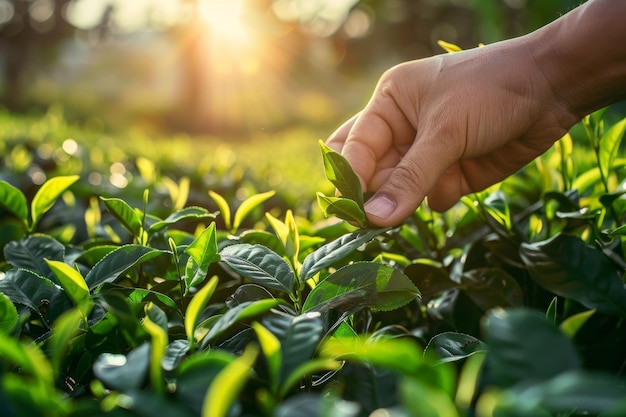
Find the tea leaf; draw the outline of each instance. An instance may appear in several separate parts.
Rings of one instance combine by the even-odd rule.
[[[184,220],[194,220],[213,219],[216,217],[216,213],[212,213],[201,207],[186,207],[181,209],[180,209],[171,214],[165,219],[152,224],[148,229],[148,233],[153,233],[163,229],[163,228]]]
[[[590,310],[582,312],[573,315],[567,318],[559,325],[559,329],[565,334],[571,338],[574,338],[582,326],[595,314],[595,310]]]
[[[272,388],[272,392],[276,393],[278,389],[279,379],[279,374],[281,367],[282,358],[281,349],[281,344],[277,337],[257,321],[251,325],[256,334],[262,351],[266,361],[270,377],[270,383]]]
[[[221,213],[224,224],[227,231],[232,231],[231,222],[231,213],[230,208],[228,203],[222,196],[217,193],[213,191],[209,191],[208,193],[213,200],[214,200],[218,207]]]
[[[18,304],[26,306],[35,313],[40,314],[40,307],[44,301],[48,303],[55,298],[58,294],[62,293],[61,289],[57,286],[49,279],[26,270],[20,269],[13,269],[6,272],[4,279],[0,280],[0,292],[9,297],[14,304]]]
[[[82,329],[76,323],[80,323],[84,313],[79,309],[69,309],[61,315],[54,323],[52,330],[52,335],[48,341],[48,347],[51,353],[51,364],[56,376],[60,375],[61,370],[61,366],[73,339]]]
[[[93,365],[93,369],[94,375],[108,387],[116,390],[127,391],[141,388],[147,375],[150,364],[150,356],[151,346],[147,342],[134,349],[126,355],[105,353],[100,355]]]
[[[375,237],[389,230],[390,229],[363,229],[344,235],[337,239],[329,243],[322,246],[310,254],[304,260],[300,272],[300,280],[303,281],[313,277],[316,273],[347,256],[362,245],[370,241]]]
[[[282,360],[278,376],[277,381],[281,386],[298,367],[311,359],[323,335],[323,326],[319,313],[311,313],[294,316],[277,313],[266,316],[262,322],[266,329],[272,333],[279,340]]]
[[[236,272],[245,277],[263,286],[288,293],[292,293],[294,286],[294,273],[287,262],[281,257],[269,249],[261,245],[235,244],[224,248],[220,253],[221,259],[225,263]]]
[[[63,262],[50,260],[45,259],[48,265],[59,281],[65,292],[72,301],[80,310],[84,317],[87,317],[93,306],[93,302],[90,298],[89,289],[84,279],[78,270]]]
[[[483,330],[485,335],[485,341],[489,347],[489,353],[486,360],[495,383],[501,387],[508,387],[525,382],[547,380],[563,372],[581,368],[581,362],[575,347],[568,338],[553,325],[547,321],[544,315],[537,311],[526,309],[510,309],[508,310],[494,310],[488,314],[483,324]]]
[[[28,209],[26,197],[24,195],[19,189],[13,186],[6,181],[0,180],[0,206],[14,215],[23,222],[24,227],[28,227]]]
[[[280,304],[280,300],[274,299],[265,299],[257,301],[243,303],[229,309],[220,317],[216,319],[209,331],[203,340],[202,345],[204,347],[212,340],[221,334],[236,323],[255,317],[268,311]]]
[[[256,194],[249,197],[244,200],[238,208],[235,213],[232,226],[233,232],[237,230],[247,215],[253,210],[261,204],[270,198],[275,195],[275,191],[268,191],[268,192]]]
[[[215,232],[215,223],[213,222],[185,249],[185,252],[189,254],[204,271],[206,271],[211,263],[218,261],[219,259],[217,240]]]
[[[359,204],[353,200],[342,197],[328,197],[318,191],[317,196],[318,204],[325,216],[329,216],[334,215],[341,219],[357,223],[361,227],[367,227],[367,219],[363,208],[359,206]]]
[[[625,118],[611,126],[604,134],[600,140],[600,146],[598,160],[599,158],[599,168],[606,177],[612,168],[616,155],[625,132],[626,132],[626,118]]]
[[[626,316],[626,290],[621,280],[619,272],[613,262],[599,250],[589,246],[578,238],[566,235],[557,235],[545,241],[527,244],[523,243],[520,248],[520,255],[529,269],[532,277],[537,283],[548,290],[564,297],[573,299],[588,308],[615,315]]]
[[[323,161],[325,169],[325,174],[327,178],[337,189],[342,196],[355,202],[358,208],[364,211],[363,206],[363,194],[360,180],[346,159],[342,155],[326,145],[321,139],[319,143],[322,151]]]
[[[221,371],[217,375],[208,390],[203,403],[202,412],[202,417],[225,417],[246,382],[259,353],[257,348],[250,344],[245,350],[241,356],[230,363]]]
[[[63,261],[65,253],[65,247],[59,242],[51,237],[44,235],[33,235],[16,241],[12,241],[6,244],[4,248],[4,254],[7,261],[15,268],[20,268],[29,270],[46,277],[51,277],[50,269],[44,258],[57,261]]]
[[[419,291],[405,275],[391,267],[373,262],[359,262],[342,267],[315,286],[306,299],[302,311],[322,311],[328,309],[337,309],[341,311],[347,311],[358,306],[366,306],[374,310],[388,311],[400,307],[420,296]]]
[[[284,380],[278,394],[280,398],[284,397],[294,386],[305,378],[314,374],[318,374],[321,372],[341,370],[342,363],[336,360],[323,358],[321,359],[309,359],[305,361],[296,363],[298,366],[285,376]],[[336,413],[331,415],[336,416]]]
[[[0,292],[0,333],[9,334],[14,328],[18,321],[18,315],[17,311],[15,307],[8,296]]]
[[[151,336],[150,355],[150,363],[149,367],[150,371],[150,379],[152,388],[158,393],[163,393],[165,389],[161,364],[163,358],[168,344],[168,336],[166,330],[160,325],[151,320],[149,310],[154,306],[151,304],[146,305],[146,315],[142,324],[145,331]]]
[[[54,384],[54,378],[51,366],[47,358],[35,343],[26,344],[20,343],[13,337],[0,333],[0,357],[4,360],[15,365],[23,372],[25,372],[35,377],[31,382],[38,386],[40,384],[46,387],[52,387]]]
[[[189,304],[185,313],[184,322],[187,338],[190,344],[190,347],[193,348],[195,342],[194,333],[198,318],[205,307],[216,288],[218,283],[218,279],[217,276],[211,278],[207,284],[194,295]]]
[[[470,335],[461,333],[451,332],[445,332],[436,335],[431,339],[426,347],[424,355],[433,354],[439,358],[441,362],[450,362],[464,359],[478,352],[484,351],[488,348],[482,341]]]
[[[31,205],[31,214],[32,220],[31,227],[31,231],[33,230],[40,219],[54,204],[61,194],[64,192],[79,179],[79,176],[75,175],[73,176],[61,176],[49,179],[42,185],[33,198]]]
[[[125,245],[108,254],[87,273],[85,280],[91,291],[103,283],[112,282],[127,271],[162,254],[168,252],[139,245]]]
[[[433,386],[425,381],[412,378],[404,378],[400,384],[400,396],[403,404],[410,415],[425,417],[459,417],[460,415],[454,402],[443,390]]]
[[[108,198],[100,197],[107,209],[133,237],[137,237],[141,236],[143,227],[140,215],[123,200],[116,198]]]

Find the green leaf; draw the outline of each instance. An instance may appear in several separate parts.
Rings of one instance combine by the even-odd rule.
[[[63,262],[50,260],[46,260],[51,270],[55,275],[68,296],[75,306],[79,308],[84,317],[87,317],[93,307],[93,302],[90,298],[90,294],[89,289],[84,279],[79,271]]]
[[[489,347],[489,353],[486,360],[495,384],[501,387],[509,387],[519,383],[543,381],[554,377],[565,371],[580,369],[581,363],[576,349],[570,340],[552,324],[548,322],[543,314],[537,311],[526,309],[517,309],[501,310],[497,309],[490,312],[483,323],[483,331],[485,335],[485,341]]]
[[[263,324],[267,330],[277,337],[280,343],[280,352],[282,359],[280,369],[277,380],[278,385],[282,385],[294,370],[311,359],[321,340],[323,335],[323,326],[319,313],[311,313],[295,316],[278,313],[266,316],[263,320]]]
[[[221,260],[237,273],[265,287],[292,294],[294,286],[294,272],[286,261],[274,252],[267,248],[260,245],[236,244],[225,247],[220,253]]]
[[[446,332],[435,335],[429,342],[425,350],[425,355],[432,354],[439,358],[441,362],[451,362],[465,359],[478,352],[484,351],[488,348],[482,341],[470,335],[461,333],[451,332]]]
[[[559,297],[555,296],[550,303],[546,312],[546,319],[551,323],[555,325],[557,324],[557,316],[558,298]]]
[[[15,307],[8,296],[0,292],[0,333],[9,334],[13,329],[16,325],[18,321],[18,315],[17,311]]]
[[[464,291],[481,310],[487,311],[495,307],[519,307],[523,305],[524,295],[522,290],[517,280],[503,270],[496,268],[478,268],[464,273],[461,277],[461,287]]]
[[[399,271],[389,266],[371,262],[359,262],[342,267],[317,285],[307,297],[303,306],[303,312],[312,311],[323,311],[329,309],[337,309],[341,311],[347,311],[358,306],[366,306],[374,310],[386,311],[398,308],[419,297],[419,291],[406,276]]]
[[[0,180],[0,206],[17,217],[23,224],[25,228],[28,226],[28,209],[26,197],[24,195],[19,189],[13,186],[6,181]]]
[[[322,372],[335,371],[341,369],[343,363],[330,359],[321,358],[323,359],[310,359],[297,365],[290,373],[286,375],[280,389],[279,398],[284,398],[293,387],[305,378],[317,373]]]
[[[321,148],[326,177],[337,189],[341,195],[348,199],[353,200],[362,211],[364,211],[363,204],[363,195],[360,180],[346,159],[339,153],[327,146],[321,139],[319,142]]]
[[[571,316],[564,320],[559,326],[560,330],[569,337],[573,339],[576,335],[578,331],[591,317],[595,312],[595,310],[589,310],[587,311],[581,312]]]
[[[211,278],[207,284],[194,295],[189,304],[185,313],[184,322],[187,338],[190,344],[190,348],[193,348],[195,341],[194,334],[198,318],[205,307],[216,288],[218,283],[218,277],[216,276]]]
[[[228,203],[222,196],[217,193],[213,191],[208,191],[210,197],[214,200],[218,207],[222,215],[223,220],[225,227],[227,231],[232,231],[231,222],[231,213],[230,208]]]
[[[613,262],[601,251],[587,245],[581,239],[567,235],[557,235],[545,241],[521,245],[520,254],[535,281],[544,288],[558,295],[575,300],[590,309],[594,309],[609,314],[626,316],[626,290],[621,280],[620,274]]]
[[[359,230],[341,237],[329,243],[322,246],[310,254],[304,260],[300,272],[300,280],[303,281],[313,277],[316,273],[349,255],[359,247],[364,244],[370,241],[376,236],[388,230],[388,229],[367,229]]]
[[[253,365],[258,355],[258,349],[252,346],[247,347],[241,357],[238,358],[226,366],[215,378],[213,382],[209,387],[204,400],[202,412],[202,417],[225,417],[236,399],[251,373]]]
[[[57,378],[61,373],[61,367],[67,353],[72,343],[72,339],[82,330],[80,324],[84,313],[79,308],[67,310],[54,322],[52,329],[52,335],[48,341],[48,347],[51,354],[50,358],[53,369]]]
[[[148,233],[154,233],[168,226],[184,220],[193,220],[214,219],[217,215],[201,207],[187,207],[176,211],[163,220],[157,222],[151,225],[148,229]]]
[[[13,337],[0,333],[0,358],[13,364],[23,373],[27,373],[35,377],[32,382],[36,384],[41,384],[51,388],[54,384],[54,378],[52,368],[45,355],[36,344],[32,343],[27,344],[19,342]],[[3,389],[5,384],[6,373],[3,377]]]
[[[168,343],[168,335],[161,325],[158,324],[151,320],[150,314],[146,314],[141,325],[147,333],[151,336],[150,355],[150,379],[152,388],[158,393],[164,393],[165,385],[163,378],[163,371],[160,363],[165,355]],[[151,304],[146,305],[146,312],[149,313],[149,310],[154,306]]]
[[[12,241],[6,244],[4,248],[4,254],[7,261],[15,268],[20,268],[29,270],[45,277],[50,277],[50,269],[44,258],[52,260],[61,261],[64,259],[65,251],[65,247],[58,241],[46,235],[33,235],[16,241]]]
[[[368,364],[385,368],[397,371],[404,375],[415,374],[421,368],[424,363],[422,352],[415,343],[405,338],[398,338],[392,339],[386,338],[374,340],[363,340],[360,338],[330,338],[323,343],[320,349],[320,357],[332,358],[338,360],[344,360],[362,364]]]
[[[612,125],[604,134],[600,140],[599,159],[599,166],[603,174],[607,176],[611,169],[619,148],[626,129],[626,117],[620,121]]]
[[[493,415],[512,416],[542,416],[546,415],[555,416],[578,416],[587,415],[612,417],[623,416],[623,407],[626,390],[623,379],[607,373],[594,373],[587,371],[576,370],[562,373],[547,381],[528,385],[523,385],[504,392],[496,406]],[[622,412],[612,413],[621,406]],[[520,414],[518,410],[524,410],[525,414]]]
[[[207,275],[208,268],[213,263],[219,261],[220,257],[218,253],[217,239],[215,231],[215,223],[213,222],[186,248],[185,252],[189,254],[191,258],[195,263],[188,262],[186,269],[185,280],[187,288],[191,287],[197,284],[193,278],[197,276],[203,277]],[[195,269],[199,269],[199,273],[195,273]]]
[[[234,216],[232,228],[233,228],[233,232],[237,230],[247,215],[253,210],[274,195],[275,195],[275,191],[267,191],[269,192],[255,194],[245,199],[237,209]]]
[[[54,300],[63,291],[50,280],[34,273],[30,271],[19,269],[13,269],[6,272],[4,279],[0,280],[0,292],[9,297],[14,304],[24,305],[37,314],[41,314],[40,309],[45,301]]]
[[[225,314],[216,319],[209,331],[203,340],[202,345],[203,348],[214,339],[220,335],[236,323],[253,318],[268,311],[277,306],[280,302],[280,300],[272,299],[266,299],[252,302],[246,302],[238,305],[227,310]]]
[[[147,342],[134,349],[126,355],[105,353],[100,355],[93,365],[93,369],[94,375],[108,387],[120,391],[126,391],[134,389],[140,389],[143,385],[150,366],[150,343]]]
[[[252,326],[257,336],[258,341],[266,361],[270,378],[270,383],[272,388],[272,392],[276,393],[278,389],[279,379],[279,374],[282,362],[281,344],[277,337],[262,325],[255,321]]]
[[[116,198],[108,198],[100,197],[107,209],[133,237],[137,237],[141,236],[143,228],[142,222],[140,214],[132,208],[123,200]]]
[[[459,417],[460,415],[454,402],[443,390],[433,386],[422,380],[414,378],[404,378],[400,384],[400,393],[401,401],[405,408],[411,416],[430,417]]]
[[[86,275],[85,280],[90,290],[94,289],[103,283],[112,282],[127,271],[137,266],[162,254],[168,252],[139,245],[125,245],[110,253],[94,266]]]
[[[353,200],[343,197],[330,197],[318,192],[317,194],[317,200],[320,207],[326,217],[333,215],[341,219],[357,223],[358,227],[367,227],[367,219],[363,208],[362,208]]]
[[[54,204],[61,194],[64,192],[79,179],[79,176],[76,175],[72,176],[61,176],[49,179],[42,185],[33,198],[31,205],[31,216],[32,218],[31,231],[33,230],[40,219]]]

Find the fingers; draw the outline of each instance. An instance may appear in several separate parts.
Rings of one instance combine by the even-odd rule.
[[[369,221],[379,227],[397,226],[412,214],[450,166],[459,159],[461,151],[446,148],[446,141],[439,139],[432,129],[433,136],[416,138],[414,143],[401,161],[389,172],[388,176],[371,199],[366,202],[365,209]],[[445,204],[462,188],[455,185],[456,190],[453,189],[445,199]],[[453,172],[448,182],[452,183],[459,179]]]
[[[358,113],[352,117],[345,122],[336,130],[330,135],[325,144],[337,152],[341,153],[346,140],[359,114]]]

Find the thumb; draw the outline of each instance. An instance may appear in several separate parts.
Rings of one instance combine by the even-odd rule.
[[[460,156],[455,152],[450,151],[451,147],[444,145],[451,140],[421,140],[417,138],[410,149],[402,159],[393,169],[387,178],[379,187],[374,196],[365,203],[365,211],[369,221],[378,227],[386,227],[399,225],[415,211],[442,175]]]

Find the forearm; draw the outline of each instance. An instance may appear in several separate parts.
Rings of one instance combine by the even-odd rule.
[[[546,77],[557,100],[565,110],[578,119],[604,106],[626,99],[626,23],[626,0],[589,0],[588,2],[541,29],[528,36],[535,59]]]

